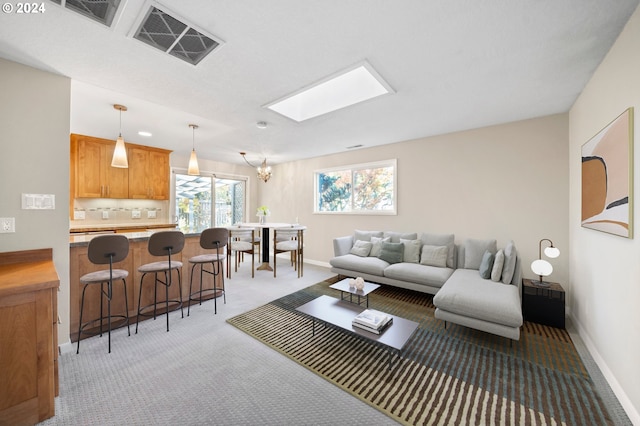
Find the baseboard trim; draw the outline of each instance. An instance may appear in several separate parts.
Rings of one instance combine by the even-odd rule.
[[[577,330],[578,334],[582,340],[588,351],[615,395],[633,425],[640,425],[640,414],[634,406],[621,386],[598,351],[595,345],[584,328],[581,323],[572,316],[570,316],[571,321]]]

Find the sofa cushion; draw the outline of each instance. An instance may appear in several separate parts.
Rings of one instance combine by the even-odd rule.
[[[441,246],[423,245],[421,251],[420,264],[429,266],[440,267],[447,267],[448,246]]]
[[[389,265],[389,263],[376,257],[362,257],[351,254],[346,254],[348,255],[338,256],[329,260],[332,267],[357,272],[361,272],[373,275],[383,276],[383,272]]]
[[[378,257],[381,251],[382,246],[382,242],[390,242],[390,238],[388,237],[384,238],[372,236],[371,238],[372,246],[369,256],[373,256]]]
[[[513,241],[509,241],[504,250],[505,259],[502,274],[502,282],[506,284],[511,283],[515,270],[516,260],[517,256],[517,252]]]
[[[411,263],[419,263],[422,245],[422,241],[415,239],[400,239],[400,241],[403,245],[404,250],[403,253],[403,261]]]
[[[440,246],[447,246],[448,250],[447,255],[446,266],[449,268],[455,268],[455,238],[454,234],[442,234],[422,233],[420,237],[423,245]]]
[[[370,252],[373,245],[371,242],[360,240],[356,240],[354,243],[353,247],[351,248],[350,253],[355,255],[365,257],[363,256],[368,256]]]
[[[403,255],[404,247],[402,243],[383,242],[380,255],[378,257],[383,260],[391,264],[398,263],[403,261]]]
[[[504,262],[504,253],[503,249],[499,249],[495,256],[494,262],[491,274],[491,280],[497,282],[501,281],[502,273]]]
[[[479,270],[485,250],[491,253],[496,253],[497,249],[497,243],[495,239],[466,239],[464,243],[465,256],[464,261],[464,269],[472,269]]]
[[[454,270],[449,268],[428,266],[419,264],[402,262],[390,265],[384,270],[384,276],[393,279],[428,285],[434,287],[441,287],[447,280],[450,277]]]
[[[523,321],[520,297],[518,291],[518,287],[514,285],[505,285],[481,278],[477,271],[469,269],[456,269],[446,283],[433,298],[433,302],[436,307],[443,310],[468,317],[513,327],[520,327]]]
[[[401,238],[402,239],[409,240],[415,240],[419,237],[417,237],[417,233],[403,233],[399,232],[385,231],[384,234],[385,239],[386,237],[390,238],[390,242],[396,243],[400,243]]]
[[[489,251],[485,251],[479,269],[480,276],[484,279],[490,279],[492,271],[494,260],[495,255]]]
[[[369,231],[355,230],[354,239],[354,241],[359,240],[367,241],[371,241],[371,237],[383,237],[383,232],[381,231]]]

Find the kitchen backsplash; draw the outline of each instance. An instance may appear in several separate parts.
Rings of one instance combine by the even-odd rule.
[[[74,219],[69,222],[71,227],[79,227],[91,225],[134,224],[138,225],[147,224],[159,224],[170,223],[172,215],[169,214],[169,201],[145,200],[119,199],[106,199],[80,198],[74,200]]]

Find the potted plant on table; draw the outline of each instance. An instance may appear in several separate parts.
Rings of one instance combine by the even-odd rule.
[[[266,217],[270,215],[270,212],[267,206],[260,206],[257,210],[257,215],[261,224],[265,224]]]

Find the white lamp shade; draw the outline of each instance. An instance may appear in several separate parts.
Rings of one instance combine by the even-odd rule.
[[[539,276],[549,276],[553,272],[553,268],[551,264],[545,260],[539,259],[532,262],[531,268],[534,273]]]
[[[128,164],[127,155],[124,139],[120,135],[117,139],[111,164],[112,167],[121,168],[128,168]]]
[[[554,247],[546,247],[544,250],[545,255],[550,258],[557,258],[560,254],[560,252],[558,248]]]
[[[190,175],[195,176],[200,174],[199,169],[197,158],[195,150],[192,150],[189,162],[187,174]]]

